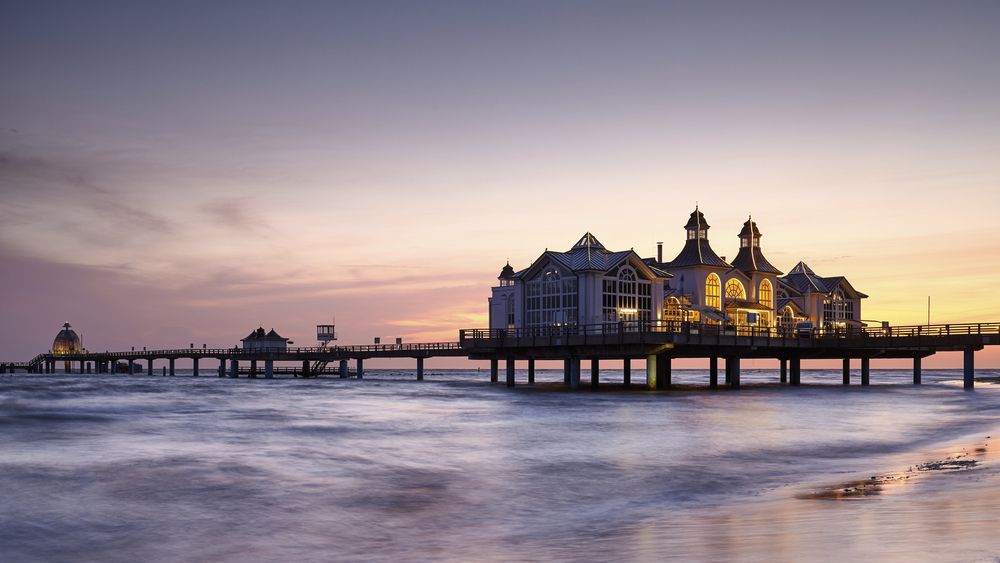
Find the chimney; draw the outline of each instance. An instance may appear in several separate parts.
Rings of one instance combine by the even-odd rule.
[[[663,242],[657,242],[657,261],[658,263],[662,263],[662,256]]]

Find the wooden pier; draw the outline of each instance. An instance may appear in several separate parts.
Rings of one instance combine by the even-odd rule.
[[[724,382],[734,389],[740,388],[740,360],[770,358],[780,361],[780,382],[800,385],[802,359],[842,359],[844,385],[851,382],[850,360],[860,360],[860,384],[869,386],[871,359],[902,358],[913,359],[913,384],[921,384],[921,360],[938,352],[963,351],[964,387],[974,388],[974,354],[988,345],[1000,345],[1000,323],[903,326],[802,333],[782,333],[774,329],[660,321],[631,321],[596,325],[574,325],[519,329],[461,329],[458,342],[315,347],[307,348],[210,349],[202,348],[94,353],[87,352],[70,355],[40,354],[27,363],[0,363],[0,373],[22,370],[35,373],[55,373],[58,361],[78,365],[81,373],[107,373],[115,371],[119,361],[125,362],[127,373],[133,373],[138,362],[147,361],[146,373],[153,375],[153,360],[169,360],[168,374],[174,375],[176,359],[192,360],[194,376],[209,374],[271,378],[276,373],[290,373],[307,378],[330,373],[348,378],[348,361],[355,361],[355,378],[364,378],[364,360],[375,358],[415,358],[418,380],[422,378],[425,358],[448,356],[491,361],[491,381],[499,382],[499,363],[505,362],[507,386],[514,386],[515,361],[527,361],[529,383],[534,382],[534,367],[537,360],[563,360],[565,383],[574,390],[580,386],[581,361],[590,360],[591,386],[600,385],[600,360],[624,360],[624,384],[631,385],[631,359],[646,360],[645,386],[650,389],[661,389],[671,385],[671,363],[674,358],[707,358],[709,362],[709,386],[718,387],[719,358],[725,363]],[[297,362],[301,367],[274,368],[275,362]],[[323,369],[330,362],[339,363],[339,370]],[[208,359],[219,363],[215,366],[201,364]]]

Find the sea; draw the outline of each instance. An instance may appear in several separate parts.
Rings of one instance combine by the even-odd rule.
[[[913,385],[910,370],[871,370],[871,386],[841,385],[841,370],[802,370],[802,386],[780,385],[776,370],[742,369],[742,389],[708,388],[708,370],[673,370],[674,387],[659,391],[623,387],[621,370],[603,370],[599,388],[590,388],[585,368],[580,390],[564,387],[562,370],[537,370],[535,385],[518,369],[515,388],[489,382],[489,371],[426,369],[423,382],[410,370],[366,370],[365,378],[263,379],[152,375],[4,374],[0,378],[0,561],[8,562],[772,562],[1000,562],[1000,388],[997,370],[978,370],[975,390],[963,390],[960,370],[923,370],[923,385]]]

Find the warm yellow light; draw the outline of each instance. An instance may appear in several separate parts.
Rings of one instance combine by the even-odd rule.
[[[620,313],[636,313],[639,311],[636,309],[623,308],[619,309]]]

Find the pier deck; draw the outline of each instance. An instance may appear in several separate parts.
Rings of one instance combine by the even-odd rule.
[[[535,360],[564,360],[565,382],[573,388],[579,386],[580,361],[591,359],[591,385],[599,383],[599,360],[607,359],[625,360],[625,384],[631,384],[630,359],[646,359],[646,386],[654,390],[670,384],[670,363],[673,358],[709,358],[711,385],[717,385],[718,359],[724,359],[728,385],[739,388],[739,361],[744,358],[772,358],[781,361],[782,382],[799,385],[802,359],[843,359],[845,384],[850,383],[850,359],[861,360],[861,384],[868,384],[870,360],[882,358],[912,358],[915,383],[920,383],[920,360],[937,352],[960,351],[964,354],[965,386],[974,386],[974,353],[989,345],[1000,345],[1000,323],[984,323],[867,328],[810,333],[782,332],[772,329],[658,321],[634,321],[617,323],[517,329],[461,329],[458,342],[286,348],[171,349],[116,352],[87,352],[70,355],[40,354],[27,363],[0,363],[0,372],[19,370],[53,373],[57,362],[79,363],[81,373],[93,362],[95,373],[112,372],[119,361],[125,361],[130,372],[137,361],[146,360],[151,373],[153,360],[169,360],[171,375],[176,359],[192,360],[196,376],[199,372],[199,360],[217,359],[219,376],[238,377],[241,372],[260,373],[269,378],[275,373],[274,362],[299,362],[302,368],[279,368],[278,373],[294,373],[305,376],[316,375],[330,362],[340,362],[339,375],[348,377],[347,360],[356,361],[356,377],[363,378],[363,360],[375,358],[416,358],[418,379],[422,379],[424,359],[432,357],[461,357],[491,361],[491,381],[498,381],[499,361],[507,362],[507,385],[514,385],[514,361],[528,361],[529,382],[533,381]],[[250,370],[240,369],[240,362],[250,362]],[[257,362],[264,362],[263,370],[257,370]]]

